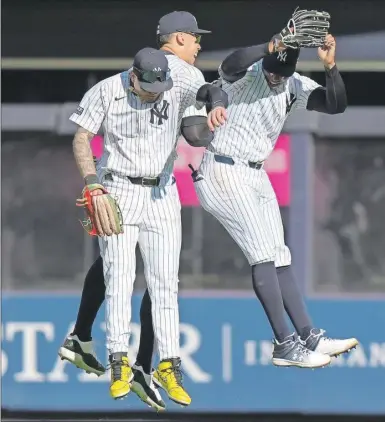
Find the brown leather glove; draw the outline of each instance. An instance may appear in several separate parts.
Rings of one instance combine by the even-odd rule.
[[[117,202],[106,190],[102,185],[95,183],[84,186],[82,193],[82,197],[76,201],[76,205],[80,207],[84,207],[86,215],[86,219],[81,221],[83,227],[90,236],[110,236],[114,234],[117,235],[123,233],[123,224],[121,211]]]

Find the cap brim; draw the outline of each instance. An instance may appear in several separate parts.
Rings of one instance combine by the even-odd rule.
[[[289,65],[280,63],[275,60],[271,58],[273,56],[268,56],[263,59],[262,66],[267,72],[276,74],[283,77],[289,77],[293,75],[296,69],[296,65]]]
[[[212,31],[200,29],[199,29],[192,31],[196,34],[207,34],[212,33]]]
[[[287,67],[282,67],[277,70],[276,74],[283,77],[289,77],[293,75],[295,71],[295,66],[285,66]]]
[[[172,89],[173,85],[173,81],[170,77],[169,79],[163,82],[159,81],[152,83],[151,83],[140,81],[139,82],[140,87],[144,90],[151,93],[161,93],[169,90]]]

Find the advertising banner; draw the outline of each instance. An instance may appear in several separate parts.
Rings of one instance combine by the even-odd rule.
[[[181,354],[186,388],[192,396],[192,405],[184,411],[245,412],[296,412],[385,414],[385,303],[381,301],[309,301],[309,307],[316,325],[328,330],[330,336],[356,336],[361,342],[361,346],[349,354],[333,360],[332,366],[315,370],[273,367],[271,363],[272,334],[260,305],[254,297],[228,298],[218,296],[207,298],[180,297],[181,323]],[[4,408],[19,410],[71,410],[75,411],[120,410],[147,410],[146,406],[131,392],[125,401],[113,401],[109,395],[109,374],[98,378],[94,375],[87,375],[58,357],[57,352],[63,340],[72,327],[79,301],[79,296],[32,295],[26,296],[4,296],[2,302],[2,404]],[[102,309],[95,324],[93,334],[98,356],[103,362],[107,362],[104,327],[104,310]],[[138,319],[141,296],[136,295],[133,300],[133,317],[130,360],[134,359],[138,345],[140,329]],[[169,411],[181,409],[166,399]]]

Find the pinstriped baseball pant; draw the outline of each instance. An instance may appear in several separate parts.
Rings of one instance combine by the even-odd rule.
[[[110,353],[128,352],[131,317],[131,301],[136,271],[135,247],[138,243],[144,263],[145,276],[152,302],[153,325],[160,359],[179,357],[179,342],[178,279],[181,244],[181,207],[176,184],[159,187],[146,187],[134,185],[128,180],[114,175],[112,181],[103,179],[103,184],[112,196],[116,197],[122,212],[125,233],[115,236],[98,238],[101,252],[106,286],[106,329],[107,347]]]
[[[291,256],[289,248],[285,244],[282,220],[276,196],[268,176],[263,169],[259,170],[253,169],[242,163],[231,165],[215,162],[213,153],[206,150],[198,173],[203,176],[202,180],[195,182],[195,188],[201,204],[203,208],[214,216],[222,224],[244,253],[250,265],[274,261],[276,267],[291,265]]]

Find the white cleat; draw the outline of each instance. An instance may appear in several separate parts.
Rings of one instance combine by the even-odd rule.
[[[335,357],[343,353],[347,353],[348,352],[359,344],[358,340],[356,338],[342,339],[335,339],[325,336],[325,330],[319,329],[312,329],[308,338],[304,340],[306,347],[313,351],[327,355],[331,357]]]

